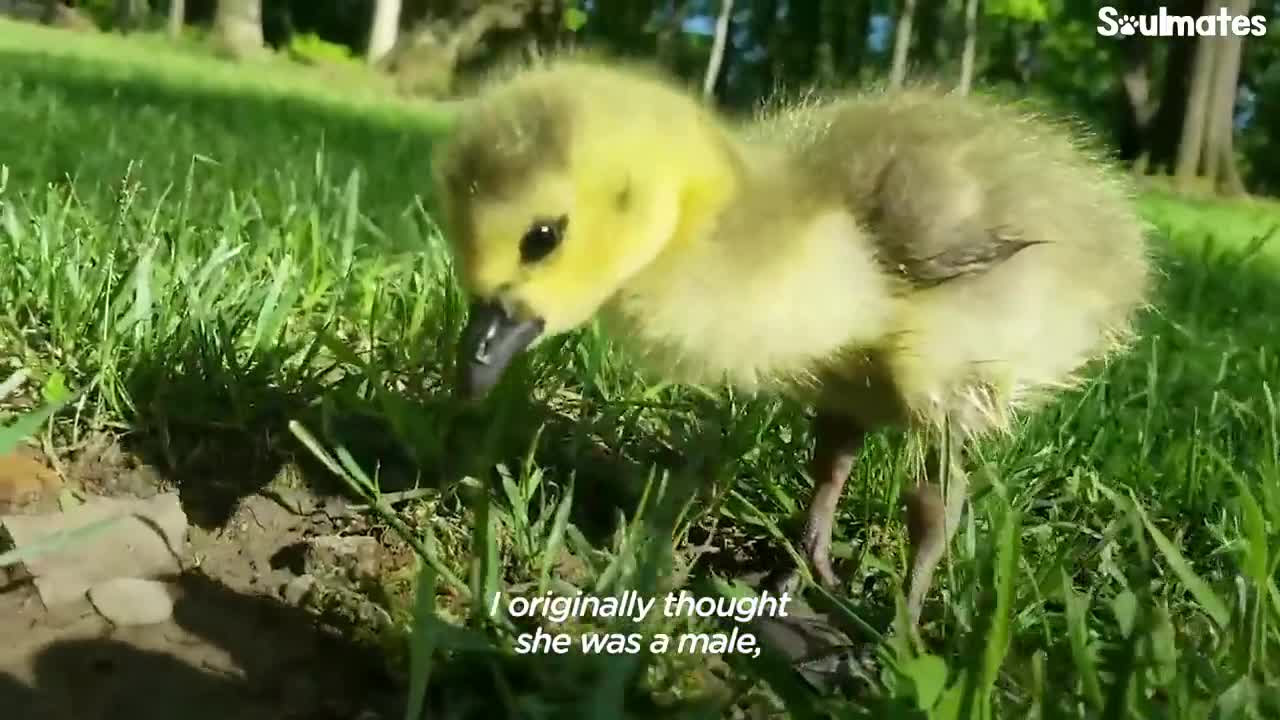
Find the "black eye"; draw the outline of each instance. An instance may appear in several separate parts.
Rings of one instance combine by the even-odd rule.
[[[544,258],[557,248],[561,241],[568,220],[565,215],[553,220],[538,220],[526,232],[521,241],[520,250],[522,263],[534,263]]]

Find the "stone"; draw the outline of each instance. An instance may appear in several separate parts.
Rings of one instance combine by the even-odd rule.
[[[24,559],[21,563],[31,577],[46,608],[83,599],[89,588],[101,582],[117,578],[151,579],[175,575],[182,571],[188,527],[187,518],[175,493],[167,493],[144,500],[89,497],[84,504],[63,512],[38,515],[13,515],[0,517],[0,527],[9,535],[16,549],[34,548],[58,532],[77,530],[97,524],[97,530],[89,535],[74,538]]]
[[[86,593],[96,611],[116,626],[152,625],[162,623],[171,618],[174,608],[174,602],[165,584],[157,581],[134,578],[116,578],[95,584]]]
[[[315,585],[315,578],[310,575],[301,575],[291,580],[286,584],[281,593],[285,602],[290,605],[295,606],[302,606],[307,597]]]
[[[374,578],[378,576],[384,549],[375,537],[355,535],[348,536],[327,535],[309,539],[305,560],[305,572],[314,575],[328,575],[337,570],[356,580]]]

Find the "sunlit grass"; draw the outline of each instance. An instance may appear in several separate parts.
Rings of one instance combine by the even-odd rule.
[[[65,46],[51,66],[0,31],[0,185],[0,356],[46,383],[58,372],[85,394],[60,416],[64,432],[123,427],[161,447],[179,469],[195,438],[245,444],[268,434],[277,453],[327,460],[315,472],[376,504],[397,471],[427,487],[420,498],[377,508],[420,546],[435,591],[418,605],[417,662],[433,658],[426,702],[466,716],[513,713],[598,717],[721,716],[729,705],[784,708],[792,715],[971,717],[1260,717],[1276,712],[1280,645],[1280,430],[1276,390],[1280,380],[1280,278],[1262,239],[1280,219],[1273,205],[1227,206],[1147,196],[1143,205],[1158,231],[1163,279],[1137,348],[1025,425],[1016,438],[981,447],[973,507],[927,615],[923,648],[889,633],[881,650],[882,675],[841,693],[818,695],[767,659],[660,657],[519,657],[511,641],[531,621],[490,617],[468,599],[503,592],[726,591],[736,565],[786,544],[807,496],[804,410],[760,398],[707,398],[682,389],[648,386],[606,341],[587,331],[551,344],[521,365],[481,411],[458,408],[446,397],[451,348],[462,307],[429,212],[430,112],[330,109],[299,81],[284,95],[231,66],[196,57],[148,70],[136,54],[105,68],[83,62],[106,37]],[[901,442],[877,435],[850,483],[836,540],[847,584],[834,599],[837,616],[888,632],[907,556],[898,506]]]
[[[357,107],[366,110],[425,106],[426,102],[412,102],[394,96],[392,79],[357,64],[328,64],[321,67],[302,65],[275,51],[242,63],[217,58],[211,44],[194,38],[173,42],[161,33],[135,33],[126,37],[116,33],[78,33],[0,18],[0,52],[58,61],[62,72],[68,75],[83,75],[108,82],[142,76],[150,83],[205,90],[228,90],[238,94],[268,92],[276,96],[302,97],[312,102],[326,102],[341,110]]]

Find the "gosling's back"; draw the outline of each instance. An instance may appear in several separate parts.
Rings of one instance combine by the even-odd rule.
[[[963,429],[973,432],[1006,427],[1014,409],[1033,406],[1055,389],[1071,384],[1084,365],[1122,347],[1149,289],[1151,272],[1144,227],[1125,184],[1069,130],[1007,105],[922,90],[850,99],[772,121],[772,131],[795,160],[795,171],[812,194],[834,193],[865,231],[882,272],[896,278],[903,301],[876,361],[884,364],[902,404],[914,419],[936,425],[946,413]],[[832,382],[826,403],[860,403],[849,382]]]

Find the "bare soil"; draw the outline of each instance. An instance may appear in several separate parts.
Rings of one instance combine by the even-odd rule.
[[[393,678],[377,638],[393,625],[384,604],[371,602],[369,589],[409,567],[411,558],[403,548],[371,536],[359,517],[336,500],[323,500],[286,482],[241,499],[227,523],[213,529],[190,525],[184,573],[166,580],[175,602],[171,620],[157,625],[116,627],[95,612],[89,601],[48,610],[20,568],[0,569],[0,716],[24,720],[97,720],[165,718],[364,720],[400,717],[399,682]],[[103,436],[71,455],[52,460],[29,447],[0,457],[0,514],[54,512],[67,494],[146,497],[168,488],[168,480]]]

